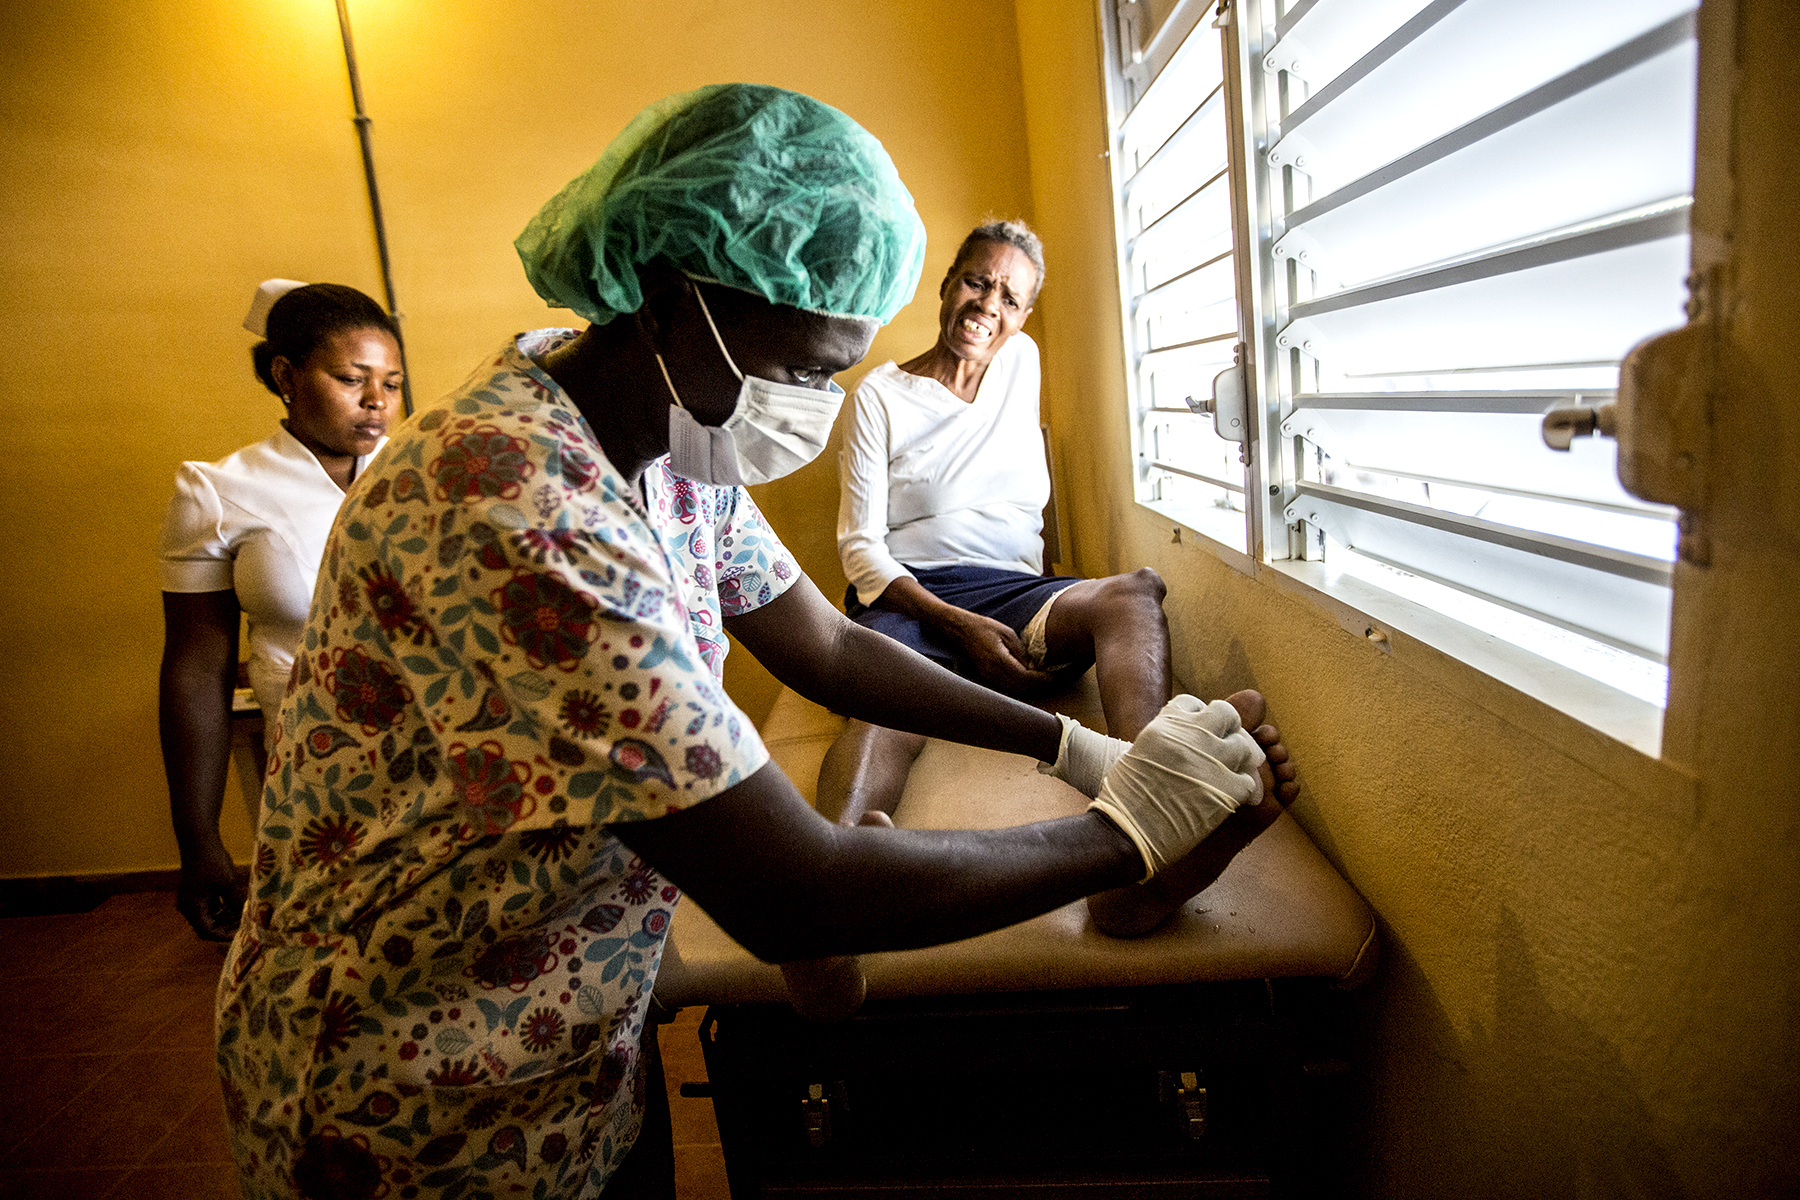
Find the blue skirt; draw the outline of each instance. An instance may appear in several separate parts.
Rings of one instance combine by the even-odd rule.
[[[1046,576],[980,566],[954,566],[938,568],[907,568],[923,588],[948,604],[997,620],[1019,633],[1053,595],[1082,580],[1078,577]],[[846,590],[845,611],[852,621],[888,636],[950,670],[969,679],[982,678],[974,662],[966,657],[960,644],[911,617],[859,603],[854,585]]]

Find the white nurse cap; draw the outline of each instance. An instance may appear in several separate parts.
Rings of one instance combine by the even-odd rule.
[[[259,285],[248,313],[243,323],[244,329],[260,337],[267,337],[266,324],[270,309],[279,298],[291,291],[307,285],[303,282],[283,279],[269,279]]]

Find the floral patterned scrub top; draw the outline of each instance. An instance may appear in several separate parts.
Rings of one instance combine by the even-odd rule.
[[[768,761],[758,735],[717,683],[727,648],[720,620],[772,601],[799,573],[744,491],[678,479],[662,458],[644,472],[648,508],[615,471],[573,403],[534,362],[574,333],[548,329],[520,336],[452,395],[409,420],[349,493],[328,546],[266,781],[249,905],[220,982],[217,1053],[231,1138],[248,1197],[294,1196],[302,1186],[343,1197],[594,1197],[637,1137],[644,1102],[639,1036],[677,892],[604,827],[691,806],[741,781]]]

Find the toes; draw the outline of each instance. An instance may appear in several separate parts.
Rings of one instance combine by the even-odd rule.
[[[1299,788],[1297,768],[1288,758],[1284,747],[1276,747],[1283,752],[1278,757],[1272,750],[1267,754],[1276,784],[1274,791],[1279,802],[1284,805],[1292,803],[1298,796]]]
[[[1250,730],[1253,738],[1263,751],[1266,761],[1261,769],[1265,794],[1272,794],[1280,804],[1287,805],[1296,799],[1299,793],[1297,770],[1276,726],[1260,720],[1266,705],[1259,693],[1245,691],[1226,698],[1239,710],[1245,728]],[[1248,701],[1247,697],[1254,697],[1254,709]],[[1251,723],[1253,716],[1258,722],[1254,727]]]
[[[1250,689],[1245,689],[1234,693],[1224,699],[1238,711],[1242,727],[1253,730],[1262,725],[1267,703],[1261,693]]]

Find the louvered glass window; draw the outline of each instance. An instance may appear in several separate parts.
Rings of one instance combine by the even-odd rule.
[[[1640,339],[1683,322],[1693,164],[1696,54],[1693,0],[1229,0],[1224,29],[1225,94],[1242,96],[1223,127],[1239,140],[1236,231],[1253,439],[1248,536],[1267,558],[1338,559],[1372,579],[1425,581],[1659,663],[1666,654],[1676,513],[1632,498],[1617,482],[1613,442],[1583,437],[1562,453],[1543,444],[1541,418],[1549,408],[1594,406],[1612,400],[1621,356]],[[1152,324],[1134,363],[1146,440],[1164,406],[1142,359],[1156,348]],[[1127,276],[1134,317],[1153,294],[1142,274]],[[1120,192],[1128,269],[1132,266],[1133,196]],[[1125,30],[1139,4],[1107,2],[1110,21]],[[1151,98],[1187,56],[1184,46],[1150,86]],[[1190,34],[1213,52],[1221,35],[1205,23]]]
[[[1239,551],[1246,549],[1245,468],[1238,442],[1220,436],[1206,409],[1215,376],[1232,365],[1240,337],[1232,210],[1234,193],[1228,163],[1230,112],[1220,34],[1208,21],[1208,3],[1124,4],[1113,16],[1113,122],[1111,155],[1118,206],[1119,240],[1140,497]]]

